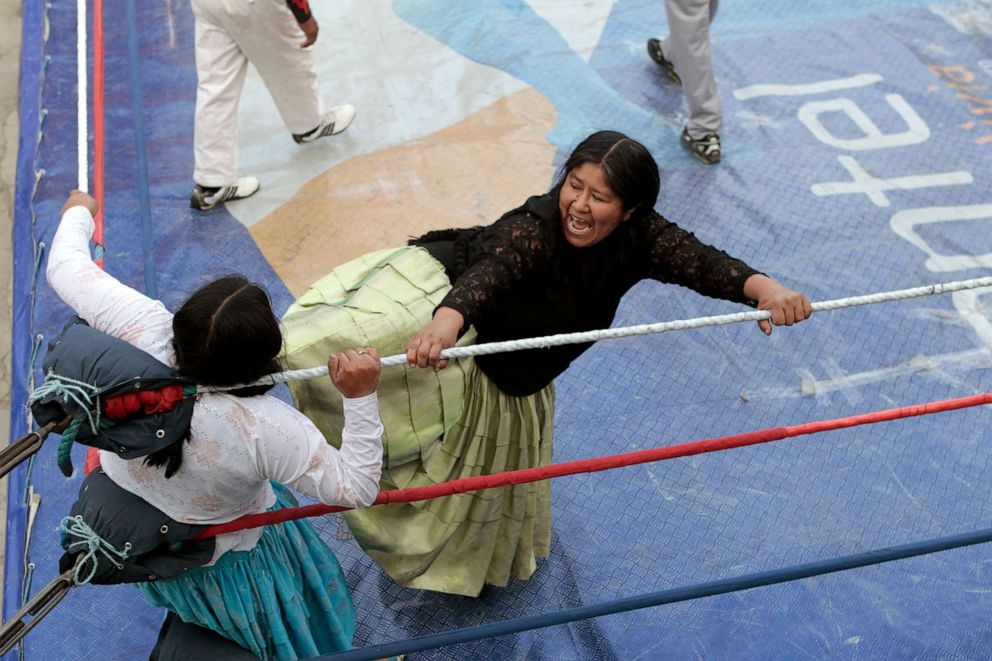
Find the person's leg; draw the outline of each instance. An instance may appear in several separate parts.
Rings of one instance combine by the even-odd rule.
[[[285,125],[294,136],[307,135],[329,123],[336,125],[318,137],[339,133],[346,128],[354,114],[354,109],[347,105],[327,111],[319,92],[313,50],[299,48],[305,36],[284,2],[277,0],[259,0],[255,5],[257,29],[239,36],[239,44],[262,78],[274,101]]]
[[[665,55],[673,64],[680,77],[689,110],[687,133],[694,138],[701,138],[706,135],[719,133],[722,121],[720,100],[712,69],[709,36],[709,24],[717,9],[717,3],[710,0],[666,0],[665,5],[671,32],[662,44]]]
[[[198,81],[194,127],[194,183],[204,187],[222,187],[234,185],[237,181],[236,169],[238,136],[237,115],[238,104],[243,87],[248,61],[235,41],[218,19],[218,12],[223,11],[219,3],[201,0],[194,0],[193,5],[195,20],[195,56]]]
[[[228,661],[255,661],[257,657],[239,645],[215,632],[183,621],[180,617],[171,611],[167,611],[167,616],[163,624],[155,646],[150,654],[149,661],[200,661],[204,659],[214,659]]]

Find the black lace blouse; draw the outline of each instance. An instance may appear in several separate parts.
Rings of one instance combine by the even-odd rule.
[[[467,325],[474,325],[481,343],[607,328],[611,324],[622,296],[636,283],[647,278],[688,287],[703,295],[754,305],[743,294],[744,281],[758,271],[701,241],[653,211],[622,222],[606,239],[590,247],[575,248],[565,239],[558,210],[558,189],[545,195],[533,197],[489,226],[432,232],[410,242],[424,247],[442,262],[454,287],[440,304],[461,312]],[[475,358],[483,371],[507,394],[521,397],[541,390],[592,344],[585,343],[558,347],[518,351]]]

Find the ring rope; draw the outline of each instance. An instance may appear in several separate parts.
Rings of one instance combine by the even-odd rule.
[[[76,25],[77,49],[76,57],[77,75],[77,186],[80,191],[89,192],[88,131],[88,83],[87,68],[88,60],[87,37],[87,0],[77,0],[77,21]]]
[[[526,483],[580,473],[595,472],[781,440],[787,438],[983,405],[992,403],[992,392],[975,395],[900,407],[840,418],[809,422],[790,426],[778,427],[601,457],[465,478],[426,486],[380,492],[372,505],[420,501],[472,491]],[[200,532],[194,539],[201,539],[231,532],[347,510],[351,508],[321,504],[316,504],[247,515],[227,523],[211,526]]]
[[[634,336],[768,319],[772,316],[767,310],[756,310],[728,314],[631,326],[579,332],[447,348],[441,352],[441,358],[448,359],[565,345]],[[992,286],[992,275],[967,280],[933,284],[905,289],[811,303],[813,311],[831,311],[845,308],[914,298]],[[247,387],[327,377],[327,366],[320,366],[286,371],[270,374],[251,383],[231,386],[198,386],[198,392],[221,392]],[[381,358],[382,367],[403,365],[408,362],[404,353]]]
[[[365,661],[428,650],[613,614],[756,588],[914,557],[992,541],[992,527],[973,532],[953,535],[879,549],[771,570],[572,608],[559,611],[526,616],[397,641],[334,653],[318,657],[313,661]]]

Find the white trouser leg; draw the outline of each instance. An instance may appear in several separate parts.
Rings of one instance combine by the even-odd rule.
[[[195,19],[195,56],[198,80],[194,129],[194,181],[202,186],[215,187],[235,184],[237,180],[237,154],[238,140],[237,109],[244,82],[248,61],[224,25],[224,17],[219,14],[217,3],[212,0],[192,0]]]
[[[275,103],[284,123],[291,133],[298,134],[305,133],[317,127],[324,109],[319,93],[313,51],[299,48],[305,36],[283,0],[253,0],[258,28],[244,31],[237,36],[239,45],[260,74]]]
[[[719,133],[722,123],[720,99],[712,69],[709,36],[709,26],[718,9],[718,0],[664,0],[670,31],[668,36],[662,40],[662,49],[665,57],[671,61],[682,81],[682,86],[689,110],[687,128],[690,135],[696,139],[710,133]]]

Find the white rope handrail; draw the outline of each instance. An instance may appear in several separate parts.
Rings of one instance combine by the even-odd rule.
[[[88,130],[88,105],[87,46],[87,0],[77,0],[77,140],[77,188],[85,193],[89,193]]]
[[[441,357],[449,359],[506,352],[527,349],[543,348],[639,335],[643,335],[768,319],[772,316],[768,311],[757,310],[736,313],[598,330],[569,333],[548,336],[447,348],[441,352]],[[967,280],[933,284],[912,288],[812,303],[812,311],[830,311],[845,308],[947,293],[958,291],[992,286],[992,276]],[[247,386],[266,385],[328,376],[326,366],[285,371],[268,375]],[[407,363],[405,353],[381,358],[382,367],[402,365]],[[247,387],[246,385],[232,386],[198,386],[198,392],[215,392]]]

